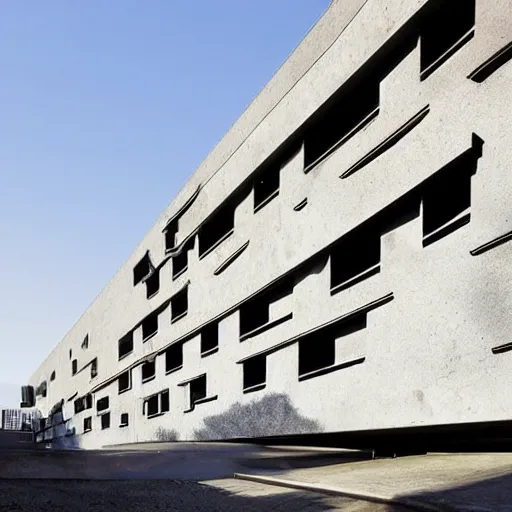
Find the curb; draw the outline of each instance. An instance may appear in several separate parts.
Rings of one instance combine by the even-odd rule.
[[[392,497],[346,490],[331,486],[280,479],[272,477],[253,475],[238,473],[234,473],[234,478],[237,479],[302,490],[313,492],[342,496],[371,502],[394,505],[399,505],[416,510],[424,512],[456,512],[456,509],[445,505],[436,505],[419,501],[413,498],[399,497]]]

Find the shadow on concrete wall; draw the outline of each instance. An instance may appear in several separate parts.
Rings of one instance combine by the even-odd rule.
[[[171,442],[177,441],[179,437],[177,431],[173,429],[169,429],[162,427],[158,427],[156,431],[155,432],[154,438],[156,441]]]
[[[281,435],[300,434],[319,432],[323,430],[319,422],[307,418],[301,415],[293,405],[286,394],[269,394],[260,400],[244,405],[237,402],[226,411],[218,415],[208,417],[204,421],[204,427],[194,431],[194,438],[199,441],[229,439],[240,437],[260,437]]]

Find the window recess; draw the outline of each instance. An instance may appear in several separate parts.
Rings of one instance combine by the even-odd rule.
[[[201,356],[205,357],[218,351],[219,339],[219,322],[212,322],[205,326],[201,331],[200,339],[201,347]]]
[[[165,351],[166,373],[170,373],[178,370],[183,367],[183,343],[178,343],[171,346]]]
[[[97,401],[96,403],[96,407],[97,413],[100,413],[109,409],[109,398],[110,397],[106,396]]]
[[[127,370],[127,371],[120,375],[118,379],[118,394],[120,394],[131,389],[131,370]]]
[[[122,413],[120,417],[120,422],[119,427],[125,427],[129,425],[129,414],[127,413]]]
[[[148,250],[143,257],[137,264],[134,268],[133,272],[134,282],[134,286],[146,279],[151,275],[154,270],[154,267],[152,263]]]
[[[266,381],[266,361],[267,359],[265,355],[259,355],[246,360],[243,364],[243,392],[246,393],[254,392],[259,390],[264,389]]]
[[[237,204],[232,200],[227,200],[200,228],[198,233],[199,249],[199,258],[203,258],[233,233],[234,227],[235,211]]]
[[[145,282],[146,286],[146,296],[148,300],[158,293],[160,284],[160,269],[155,269],[153,273],[147,278]]]
[[[432,0],[420,24],[421,72],[420,77],[423,81],[442,65],[474,36],[475,18],[475,0]]]
[[[142,322],[142,332],[143,342],[145,342],[158,333],[158,312],[153,312],[145,318]]]
[[[256,173],[253,184],[254,206],[254,213],[261,209],[279,194],[280,178],[280,169],[279,164],[273,164]]]
[[[209,402],[217,399],[219,397],[216,395],[208,397],[207,394],[207,383],[206,374],[203,374],[194,378],[183,381],[178,384],[180,386],[188,386],[189,390],[189,409],[185,410],[184,413],[192,412],[195,408],[195,406],[200,404]]]
[[[88,417],[83,419],[83,431],[84,433],[88,432],[92,430],[92,417]]]
[[[292,313],[283,313],[271,314],[271,310],[282,301],[286,301],[289,296],[293,293],[293,282],[289,279],[287,279],[273,286],[241,305],[239,312],[240,314],[240,341],[250,338],[291,319]]]
[[[169,411],[170,409],[170,400],[169,389],[160,392],[151,396],[146,398],[143,403],[143,414],[148,418],[155,417]]]
[[[154,360],[152,361],[148,361],[144,363],[141,365],[141,369],[142,383],[148,382],[154,378],[156,373],[156,361]]]
[[[172,257],[172,276],[173,280],[176,279],[185,272],[187,271],[188,267],[188,263],[189,251],[193,249],[195,244],[195,235],[189,239],[189,240],[185,242],[181,250],[177,255]]]
[[[188,309],[188,282],[182,289],[171,298],[171,323],[175,322],[187,315]]]
[[[102,430],[110,428],[110,412],[106,413],[101,416],[101,428]]]
[[[119,360],[123,358],[132,352],[133,352],[133,331],[131,331],[121,338],[118,343],[118,358]]]

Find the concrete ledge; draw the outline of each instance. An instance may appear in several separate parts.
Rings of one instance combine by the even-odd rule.
[[[388,496],[370,493],[363,493],[321,484],[305,483],[264,476],[251,475],[239,473],[234,473],[233,478],[271,485],[313,492],[342,496],[376,503],[404,506],[415,510],[429,512],[456,512],[456,508],[421,502],[412,498]]]

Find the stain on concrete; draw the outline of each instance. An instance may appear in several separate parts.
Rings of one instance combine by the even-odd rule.
[[[244,405],[238,402],[221,414],[209,417],[204,420],[204,427],[194,431],[194,438],[199,441],[229,439],[240,437],[258,437],[309,433],[324,431],[320,423],[303,416],[299,412],[293,405],[287,394],[268,394],[262,399]]]
[[[178,432],[175,430],[162,427],[158,427],[156,431],[155,432],[155,440],[158,441],[173,442],[178,440]]]

